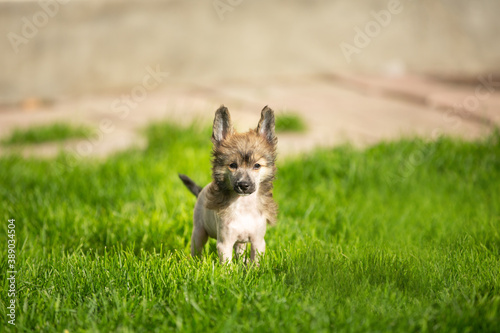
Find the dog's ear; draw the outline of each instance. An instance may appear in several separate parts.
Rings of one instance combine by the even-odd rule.
[[[274,111],[267,106],[265,106],[261,112],[261,118],[258,124],[257,129],[257,134],[264,136],[269,143],[276,145],[277,141],[275,134],[275,122]]]
[[[228,109],[222,104],[216,112],[213,125],[212,140],[214,144],[219,144],[229,135],[233,133],[233,127],[231,121],[230,115]]]

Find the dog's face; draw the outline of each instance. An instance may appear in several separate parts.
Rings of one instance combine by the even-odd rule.
[[[227,108],[221,106],[216,113],[214,121],[212,139],[214,144],[213,155],[213,177],[220,189],[234,192],[239,195],[249,195],[259,190],[262,184],[271,183],[275,175],[276,144],[277,140],[274,131],[275,123],[273,111],[266,107],[262,110],[261,117],[257,128],[246,133],[235,133],[233,129]]]

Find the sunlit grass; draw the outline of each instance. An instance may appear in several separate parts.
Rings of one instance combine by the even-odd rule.
[[[304,132],[307,128],[305,123],[301,116],[295,113],[291,112],[280,112],[282,113],[277,113],[275,123],[276,121],[276,132],[280,133],[285,132]]]
[[[498,133],[480,142],[471,143],[443,138],[435,142],[411,140],[380,144],[361,151],[346,146],[312,153],[296,158],[279,161],[275,197],[280,206],[278,224],[266,232],[267,251],[260,267],[247,267],[241,262],[226,266],[219,265],[212,239],[200,261],[189,258],[189,245],[195,199],[177,178],[179,172],[187,174],[201,185],[210,182],[210,128],[192,127],[185,129],[170,124],[157,124],[147,129],[149,145],[145,151],[129,150],[102,161],[71,158],[65,154],[53,159],[24,159],[14,156],[0,158],[0,218],[4,221],[0,237],[6,245],[7,219],[16,218],[16,262],[17,313],[15,330],[6,320],[7,292],[0,294],[3,331],[108,332],[198,332],[202,331],[291,332],[453,331],[496,332],[500,331],[500,146]],[[7,258],[4,254],[0,261],[1,290],[7,290]],[[416,162],[409,157],[418,152],[423,157]]]
[[[14,129],[10,135],[0,141],[5,145],[11,145],[32,144],[56,141],[62,141],[75,138],[83,138],[92,135],[94,131],[88,127],[80,125],[79,126],[63,123],[57,123],[53,124],[36,126],[25,129]]]

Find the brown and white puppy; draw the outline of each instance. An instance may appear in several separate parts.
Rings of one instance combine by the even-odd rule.
[[[212,175],[213,181],[203,189],[185,175],[178,175],[191,192],[198,197],[194,211],[194,227],[191,240],[191,252],[192,256],[200,255],[209,236],[217,240],[217,250],[221,262],[231,262],[234,248],[237,257],[245,251],[246,243],[251,243],[250,260],[257,262],[259,256],[264,254],[266,225],[276,223],[277,205],[273,199],[272,192],[276,169],[275,165],[277,140],[275,133],[275,123],[274,112],[266,106],[261,113],[261,118],[256,129],[243,133],[234,132],[228,109],[222,105],[216,112],[213,127],[212,140],[213,144]]]

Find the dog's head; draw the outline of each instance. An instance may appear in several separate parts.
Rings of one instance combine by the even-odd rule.
[[[213,127],[212,139],[213,143],[213,178],[221,191],[233,191],[239,195],[249,195],[260,189],[267,191],[271,189],[276,169],[275,164],[277,139],[275,135],[275,125],[274,112],[266,106],[261,113],[261,118],[256,129],[243,133],[236,133],[233,128],[228,109],[222,105],[216,112]]]

